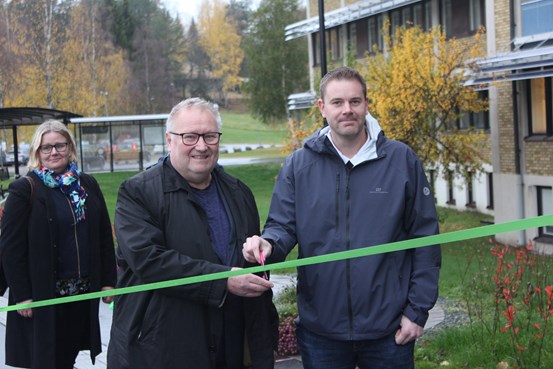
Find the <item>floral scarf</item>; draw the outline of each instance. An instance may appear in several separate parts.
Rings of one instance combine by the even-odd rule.
[[[34,171],[42,180],[47,187],[54,188],[60,188],[61,192],[69,197],[77,222],[85,220],[85,202],[88,194],[80,184],[79,177],[80,173],[76,167],[75,163],[71,162],[66,172],[60,175],[55,173],[42,165],[34,170]]]

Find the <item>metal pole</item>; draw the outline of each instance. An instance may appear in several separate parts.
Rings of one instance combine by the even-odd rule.
[[[320,52],[320,56],[321,64],[320,62],[321,74],[321,78],[325,76],[327,73],[326,47],[325,32],[324,4],[324,0],[319,0],[319,18]],[[328,125],[326,118],[323,118],[323,127]]]
[[[326,50],[325,33],[324,5],[324,0],[319,0],[319,21],[320,49],[321,65],[320,63],[321,69],[321,77],[323,77],[327,72]]]

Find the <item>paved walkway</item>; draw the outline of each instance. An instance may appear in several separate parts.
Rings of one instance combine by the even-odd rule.
[[[100,310],[99,314],[103,351],[96,359],[96,365],[92,365],[88,352],[82,352],[77,359],[75,369],[106,369],[106,356],[112,317],[112,312],[106,304],[100,302]],[[271,280],[275,285],[273,290],[276,297],[286,286],[294,285],[295,281],[295,275],[287,275],[271,274]],[[5,335],[6,313],[0,313],[0,369],[7,369],[12,368],[5,365],[4,346]],[[276,365],[276,369],[302,369],[300,357],[280,358]],[[427,323],[425,329],[430,329],[444,320],[444,310],[437,305],[430,311],[430,315]],[[0,306],[7,306],[7,292],[4,297],[0,297]]]

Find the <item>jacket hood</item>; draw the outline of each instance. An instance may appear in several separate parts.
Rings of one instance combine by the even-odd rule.
[[[377,141],[381,132],[383,132],[377,120],[368,112],[365,118],[365,124],[366,128],[369,133],[370,140],[367,149],[369,158],[374,159],[378,157],[377,148]],[[329,125],[320,129],[307,139],[304,145],[304,147],[318,153],[328,152],[329,148],[325,143],[326,136],[330,129]]]

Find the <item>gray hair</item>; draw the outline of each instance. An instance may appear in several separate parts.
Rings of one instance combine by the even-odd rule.
[[[187,109],[194,109],[192,108],[208,111],[212,114],[216,122],[218,131],[220,132],[222,127],[222,122],[220,114],[218,109],[218,105],[207,101],[201,98],[193,97],[182,101],[173,107],[170,113],[166,123],[166,131],[172,131],[175,116],[181,111]]]
[[[39,126],[35,132],[31,141],[29,153],[29,159],[27,167],[31,170],[33,170],[41,165],[39,154],[39,148],[42,142],[43,135],[50,132],[55,132],[61,134],[67,140],[69,153],[68,158],[70,162],[77,162],[78,160],[75,141],[71,132],[64,124],[57,120],[52,120],[46,121]]]

